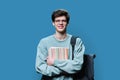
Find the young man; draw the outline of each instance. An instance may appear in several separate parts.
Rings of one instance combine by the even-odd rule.
[[[56,32],[54,34],[44,38],[40,40],[40,41],[37,48],[36,65],[35,67],[37,72],[41,73],[41,74],[45,75],[43,80],[45,80],[45,78],[47,78],[46,80],[73,80],[72,76],[70,74],[76,73],[77,71],[81,69],[83,62],[83,56],[85,49],[85,48],[80,38],[78,38],[76,39],[76,43],[74,51],[74,59],[72,59],[72,47],[70,43],[70,42],[72,35],[68,34],[67,31],[67,26],[69,23],[70,17],[67,11],[62,9],[60,9],[53,12],[51,17],[52,19],[52,23],[55,28]]]

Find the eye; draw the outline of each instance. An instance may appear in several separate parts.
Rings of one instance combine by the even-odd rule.
[[[62,22],[68,22],[66,20],[62,20]]]
[[[67,22],[67,20],[55,20],[55,22]]]
[[[55,20],[55,22],[60,22],[60,20]]]

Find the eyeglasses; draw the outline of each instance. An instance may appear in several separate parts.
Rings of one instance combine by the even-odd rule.
[[[60,22],[67,22],[67,20],[55,20],[55,22],[59,23]]]

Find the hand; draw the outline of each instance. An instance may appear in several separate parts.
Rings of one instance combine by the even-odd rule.
[[[51,66],[54,64],[54,59],[48,56],[47,59],[47,63],[50,67]]]

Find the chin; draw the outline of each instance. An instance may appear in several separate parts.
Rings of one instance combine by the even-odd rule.
[[[57,32],[62,33],[62,34],[66,32],[66,30],[57,30]]]

